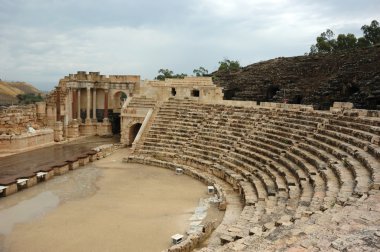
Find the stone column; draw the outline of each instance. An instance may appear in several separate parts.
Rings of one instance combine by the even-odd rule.
[[[67,110],[66,115],[67,113],[68,119],[68,121],[71,121],[73,117],[72,116],[72,108],[73,98],[71,90],[71,88],[69,88],[68,95]]]
[[[36,105],[37,119],[39,120],[43,120],[45,118],[46,114],[46,102],[37,102],[35,103]]]
[[[96,114],[96,88],[93,88],[93,116],[92,116],[94,121],[96,122],[97,121]]]
[[[86,93],[87,97],[86,115],[86,123],[90,123],[91,121],[90,116],[91,100],[91,92],[90,94],[91,90],[90,87],[87,87]]]
[[[102,120],[107,121],[108,121],[108,92],[109,90],[107,89],[103,90],[105,91],[104,104],[104,117],[103,115],[104,119]]]
[[[81,92],[79,87],[77,90],[77,114],[78,112],[77,116],[78,122],[81,123],[81,99],[80,100]]]
[[[77,114],[76,116],[77,110],[77,97],[76,90],[73,89],[71,90],[72,94],[72,117],[73,119],[77,119]]]
[[[61,89],[59,88],[56,92],[57,97],[56,100],[56,120],[59,121],[61,120]]]

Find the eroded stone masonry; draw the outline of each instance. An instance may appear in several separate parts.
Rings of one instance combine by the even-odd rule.
[[[216,86],[209,77],[190,77],[160,81],[141,81],[139,76],[105,76],[94,73],[79,72],[62,79],[45,104],[36,105],[36,109],[42,116],[34,121],[41,121],[43,127],[54,129],[54,141],[89,135],[106,135],[120,133],[121,143],[126,147],[131,147],[131,152],[123,161],[153,165],[175,170],[180,167],[186,174],[215,187],[220,211],[229,211],[231,206],[231,195],[239,195],[242,211],[229,216],[230,220],[215,228],[214,223],[206,223],[202,231],[185,237],[183,242],[168,249],[167,251],[366,251],[379,251],[380,244],[380,111],[355,108],[352,103],[336,102],[326,111],[317,110],[311,105],[248,101],[223,100],[222,88]],[[2,185],[3,192],[11,185]]]
[[[380,45],[362,49],[348,50],[337,53],[323,55],[288,57],[282,57],[261,62],[246,66],[236,73],[232,73],[216,72],[213,74],[215,83],[224,88],[225,99],[242,100],[248,100],[268,102],[283,102],[313,105],[317,109],[327,109],[333,105],[336,101],[353,103],[356,108],[373,109],[380,109]]]

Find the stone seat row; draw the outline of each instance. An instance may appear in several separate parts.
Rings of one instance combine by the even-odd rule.
[[[339,117],[335,115],[330,115],[326,116],[326,113],[315,113],[307,114],[299,112],[289,111],[282,111],[273,117],[277,118],[285,117],[287,118],[291,118],[291,120],[297,120],[301,123],[310,125],[317,123],[323,124],[330,129],[334,129],[336,131],[341,131],[349,134],[353,136],[361,138],[368,141],[378,143],[379,142],[380,128],[378,121],[371,120],[369,125],[367,120],[359,119],[351,117]]]
[[[314,149],[314,152],[319,152],[318,155],[321,155],[324,156],[320,153],[325,152],[326,154],[326,151],[332,155],[339,159],[342,159],[343,157],[347,157],[347,152],[346,154],[342,154],[340,151],[325,145],[318,143],[315,142],[317,141],[313,141],[309,138],[304,138],[299,140],[305,141],[309,141],[309,144],[316,144],[317,146],[315,147],[320,148],[322,147],[325,150],[318,151],[318,149]],[[359,169],[364,166],[362,165],[357,165],[358,163],[359,162],[355,159],[351,158],[351,162],[355,163],[357,168]],[[377,162],[376,161],[372,159],[373,166],[375,166]],[[283,137],[284,136],[289,135],[289,133],[281,133]],[[354,150],[351,150],[351,154],[355,154]],[[324,137],[321,135],[316,135],[316,137]],[[339,143],[335,143],[335,147],[337,145],[339,145]],[[373,171],[376,170],[374,169],[376,168],[369,169]],[[370,164],[366,164],[367,167],[371,165]],[[360,174],[357,175],[366,175],[362,173]],[[362,156],[363,156],[363,154],[359,154]],[[347,159],[347,163],[348,161],[350,159]],[[367,157],[368,159],[368,154]],[[365,177],[367,176],[362,176]]]
[[[302,156],[316,167],[322,167],[324,166],[331,167],[339,181],[341,185],[345,180],[345,185],[349,184],[352,176],[352,172],[348,169],[344,169],[347,171],[342,172],[342,169],[336,170],[338,166],[342,167],[342,161],[339,165],[335,164],[332,164],[334,160],[335,163],[339,161],[334,155],[330,154],[325,150],[316,148],[316,147],[308,145],[305,143],[301,143],[298,147],[294,146],[290,150],[295,153],[299,156]],[[287,133],[283,133],[281,137],[286,137],[286,135],[291,136],[291,134]],[[272,141],[272,145],[280,145]],[[332,148],[329,148],[328,151],[332,151]],[[366,174],[361,174],[364,178]],[[301,140],[304,142],[306,138]],[[303,150],[299,149],[300,146]],[[343,179],[339,178],[343,176]],[[365,188],[364,184],[362,188]],[[359,168],[363,166],[358,166]],[[311,143],[313,142],[308,142]],[[339,154],[342,155],[344,154]]]
[[[291,160],[286,157],[279,155],[275,155],[268,151],[259,147],[263,147],[262,143],[260,143],[259,139],[255,139],[259,141],[250,140],[249,145],[245,144],[245,148],[251,151],[246,155],[250,155],[263,162],[268,164],[271,169],[271,173],[276,176],[276,182],[281,181],[281,177],[286,181],[282,183],[281,189],[283,190],[286,182],[286,188],[294,194],[300,195],[301,201],[311,201],[313,194],[313,190],[317,186],[314,180],[315,179],[311,179],[311,175],[305,175],[305,172],[299,168],[293,169],[298,166]],[[319,183],[320,187],[322,184],[320,181]],[[278,153],[281,154],[280,150]]]

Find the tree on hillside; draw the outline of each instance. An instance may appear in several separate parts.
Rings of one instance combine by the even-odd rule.
[[[219,62],[219,66],[218,70],[220,71],[227,72],[236,72],[240,70],[240,65],[239,61],[228,60],[227,58],[222,61]]]
[[[329,29],[322,33],[316,39],[316,43],[310,47],[310,54],[324,53],[328,53],[345,50],[356,48],[362,48],[374,45],[380,43],[380,29],[378,21],[373,20],[370,25],[364,25],[360,28],[363,32],[363,37],[356,38],[354,34],[350,33],[346,34],[340,34],[334,39],[334,32]]]
[[[201,66],[202,67],[197,68],[199,69],[194,69],[193,72],[195,75],[196,76],[198,77],[203,76],[208,76],[208,70]]]
[[[37,102],[43,101],[41,94],[35,95],[37,94],[32,93],[29,93],[25,94],[19,94],[16,96],[19,102],[19,104],[31,104]]]
[[[173,74],[174,74],[173,71],[172,71],[168,69],[161,69],[157,72],[160,73],[154,78],[157,80],[165,80],[165,78],[172,78]]]
[[[167,69],[161,69],[157,72],[160,73],[154,78],[157,80],[165,80],[167,78],[177,78],[182,79],[188,75],[183,73],[179,74],[173,74],[175,73],[171,70]]]
[[[370,25],[363,25],[361,28],[362,32],[363,30],[364,38],[367,39],[372,45],[379,44],[380,42],[380,30],[379,23],[377,20],[373,20]]]
[[[355,48],[357,45],[357,39],[354,34],[348,33],[347,35],[343,34],[339,34],[336,40],[335,48],[333,49],[338,50],[345,50]]]
[[[370,40],[369,42],[366,38],[362,37],[359,37],[361,38],[358,38],[357,42],[357,46],[360,48],[363,48],[371,46]]]
[[[180,74],[176,74],[171,78],[176,78],[181,79],[185,78],[187,75],[188,74],[182,73]]]
[[[317,43],[316,44],[311,46],[311,49],[310,49],[312,53],[331,53],[336,45],[336,41],[334,38],[334,33],[332,30],[328,29],[327,28],[326,32],[322,32],[316,39]]]

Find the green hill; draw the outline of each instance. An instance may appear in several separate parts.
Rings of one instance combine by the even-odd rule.
[[[30,93],[37,94],[42,93],[42,92],[29,83],[21,82],[14,82],[0,81],[0,105],[5,105],[14,104],[18,103],[17,95]]]

